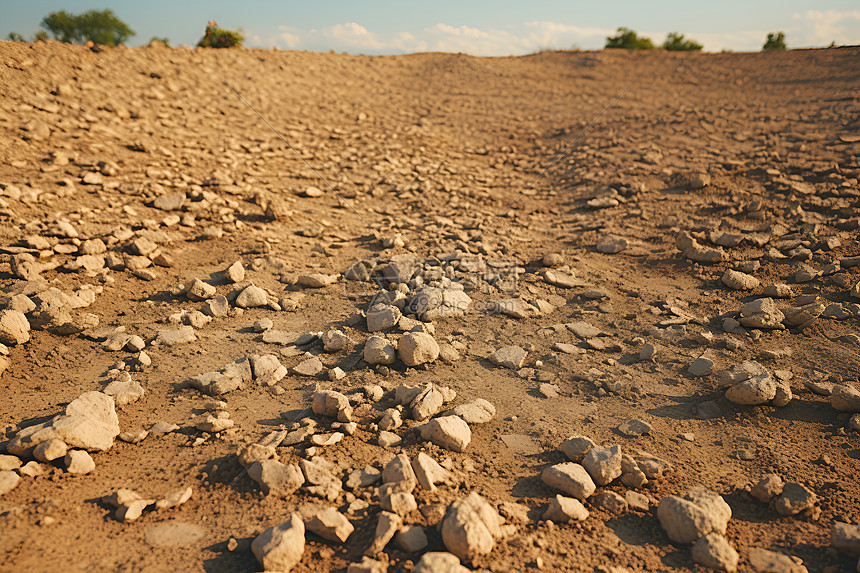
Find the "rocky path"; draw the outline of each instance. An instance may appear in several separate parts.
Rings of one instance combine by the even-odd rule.
[[[451,54],[371,57],[253,50],[110,49],[4,42],[0,46],[0,217],[0,338],[4,440],[0,457],[0,569],[420,572],[465,571],[849,571],[860,566],[860,240],[860,59],[856,48],[749,54],[542,53],[520,58],[483,59]]]

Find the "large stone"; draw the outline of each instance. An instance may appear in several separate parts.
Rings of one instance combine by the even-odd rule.
[[[750,489],[750,494],[763,503],[768,503],[777,496],[781,494],[785,485],[782,479],[776,474],[767,474]]]
[[[19,483],[20,477],[15,471],[9,470],[2,470],[0,473],[0,495],[4,495],[16,487]]]
[[[693,261],[708,264],[713,264],[725,260],[727,254],[721,249],[716,249],[705,247],[700,244],[688,232],[681,232],[676,239],[676,246],[681,253],[687,258]]]
[[[816,494],[801,484],[795,483],[786,483],[781,494],[780,494],[775,503],[775,508],[777,512],[783,515],[795,515],[813,507],[818,499]]]
[[[860,525],[851,524],[842,522],[834,522],[831,531],[831,546],[849,555],[856,556],[860,556]]]
[[[338,392],[330,390],[326,390],[315,394],[312,406],[314,413],[326,416],[336,418],[341,422],[348,422],[352,421],[353,410],[346,396]]]
[[[597,486],[602,486],[607,485],[622,474],[621,461],[622,455],[620,446],[614,446],[610,448],[594,445],[583,459],[582,465],[589,473]]]
[[[694,488],[683,498],[672,496],[663,497],[658,506],[657,516],[662,526],[671,540],[677,543],[692,543],[701,537],[712,532],[724,534],[731,515],[731,509],[721,496],[700,488]]]
[[[752,571],[759,573],[808,573],[807,568],[791,559],[789,556],[760,548],[754,548],[749,551],[747,557]]]
[[[855,412],[860,412],[860,392],[852,386],[842,385],[838,385],[833,387],[831,394],[831,404],[833,408],[840,411]]]
[[[476,557],[488,554],[493,548],[496,540],[502,536],[502,530],[503,520],[496,510],[483,498],[473,491],[469,496],[454,502],[450,505],[442,522],[441,529],[442,539],[447,549],[463,561],[472,562]]]
[[[412,573],[470,573],[471,570],[461,565],[459,558],[455,555],[445,552],[429,552],[424,554],[412,570]]]
[[[268,296],[265,290],[253,284],[251,284],[246,287],[236,296],[235,303],[236,306],[242,308],[251,308],[265,306],[268,304]]]
[[[767,369],[755,361],[747,361],[721,374],[721,383],[726,384],[731,384],[725,395],[728,400],[741,405],[757,405],[764,404],[774,399],[777,393],[777,382]]]
[[[431,420],[421,427],[421,435],[422,439],[428,440],[441,447],[456,452],[463,452],[469,444],[471,440],[471,432],[467,423],[457,416],[443,416]]]
[[[135,402],[144,396],[145,391],[142,385],[138,382],[131,379],[130,375],[113,381],[104,388],[104,393],[113,397],[117,406],[123,406]]]
[[[330,507],[316,513],[306,524],[307,529],[325,539],[330,541],[344,543],[353,531],[354,527],[346,517],[339,512],[334,507]]]
[[[22,344],[28,342],[30,338],[30,324],[24,314],[17,310],[4,310],[0,312],[0,343],[8,345]]]
[[[429,383],[424,388],[409,404],[412,412],[413,419],[420,421],[426,420],[438,412],[444,402],[444,395],[440,389],[435,384]]]
[[[450,472],[437,463],[434,459],[424,452],[419,452],[417,456],[411,461],[412,469],[415,477],[419,485],[425,490],[432,491],[436,490],[435,484],[447,481],[450,477]]]
[[[401,361],[408,366],[414,367],[426,363],[435,361],[438,357],[440,351],[439,346],[433,337],[429,334],[422,332],[411,332],[402,336],[398,339],[397,350]]]
[[[744,304],[740,312],[740,316],[738,319],[741,325],[752,328],[767,329],[781,329],[785,328],[782,322],[785,317],[771,298],[760,298]]]
[[[506,346],[499,349],[490,357],[490,361],[497,365],[505,367],[514,370],[518,370],[523,366],[527,353],[524,349],[518,346]]]
[[[402,519],[399,515],[386,511],[382,511],[379,516],[373,540],[369,548],[365,551],[365,555],[370,556],[376,555],[382,551],[388,543],[400,529],[403,523]]]
[[[396,358],[396,351],[393,345],[386,338],[379,336],[371,336],[366,341],[363,352],[363,358],[366,363],[370,365],[390,365],[394,363]]]
[[[368,331],[371,332],[392,328],[397,324],[401,316],[401,312],[396,306],[385,304],[377,304],[368,310],[366,318]]]
[[[80,450],[71,450],[66,453],[64,459],[64,463],[68,472],[72,474],[85,474],[89,473],[95,469],[95,464],[93,459],[87,452]]]
[[[273,494],[283,496],[291,494],[304,484],[305,478],[300,468],[294,464],[284,464],[273,459],[264,459],[255,461],[249,465],[247,470],[249,477],[256,481],[265,495]]]
[[[584,500],[593,494],[596,489],[596,485],[589,474],[583,466],[579,464],[571,462],[565,462],[545,468],[541,475],[542,481],[548,486],[566,493],[580,500]]]
[[[61,439],[49,439],[38,444],[33,450],[33,457],[37,460],[43,462],[48,462],[65,456],[68,450],[68,446]]]
[[[271,386],[277,383],[287,375],[287,369],[283,366],[275,355],[269,354],[267,355],[253,355],[249,357],[253,378],[262,385]]]
[[[558,493],[551,501],[543,515],[543,519],[559,523],[566,522],[571,520],[582,521],[586,519],[589,515],[588,511],[579,500],[572,498],[564,497]]]
[[[560,448],[570,461],[581,462],[585,456],[595,445],[593,441],[586,437],[575,434],[563,441]]]
[[[496,410],[493,404],[482,398],[478,398],[471,402],[466,404],[462,404],[448,411],[448,414],[456,415],[460,417],[469,424],[487,423],[495,416]]]
[[[254,539],[251,548],[253,553],[266,571],[275,571],[283,573],[287,573],[300,562],[305,548],[305,529],[304,524],[299,514],[293,513],[289,520],[277,526],[267,529]]]
[[[79,396],[67,406],[65,413],[43,423],[23,429],[7,444],[7,451],[14,455],[22,456],[29,455],[38,444],[46,440],[57,439],[72,447],[92,451],[107,451],[113,444],[114,440],[120,433],[119,424],[115,409],[114,400],[101,392],[89,391]]]
[[[737,551],[731,546],[726,538],[721,534],[712,532],[698,539],[693,546],[691,554],[694,561],[709,568],[723,571],[732,572],[736,571],[739,558]]]
[[[760,286],[760,281],[756,278],[748,274],[737,271],[731,269],[727,269],[722,276],[722,282],[728,287],[734,290],[750,290]]]
[[[210,395],[220,395],[243,388],[252,380],[252,372],[250,362],[245,356],[233,362],[228,364],[218,371],[205,373],[195,376],[188,380],[187,384],[192,387],[196,388]]]

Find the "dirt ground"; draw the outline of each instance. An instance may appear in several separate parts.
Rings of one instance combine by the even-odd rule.
[[[656,501],[700,485],[722,495],[733,511],[725,536],[740,555],[739,571],[750,571],[748,551],[760,547],[798,557],[810,572],[853,571],[857,561],[829,547],[833,521],[860,523],[860,433],[808,383],[860,385],[860,314],[848,292],[860,281],[860,265],[827,270],[826,265],[860,255],[860,48],[787,51],[783,53],[545,52],[522,57],[488,58],[436,53],[389,57],[237,49],[117,48],[94,51],[81,46],[0,42],[0,245],[0,286],[7,295],[34,292],[9,263],[14,255],[32,253],[48,286],[69,292],[88,284],[99,293],[84,311],[98,316],[98,328],[121,326],[145,339],[152,366],[130,369],[137,353],[106,350],[92,327],[67,335],[34,328],[28,343],[10,346],[0,389],[0,425],[8,442],[23,427],[47,420],[83,392],[105,388],[112,368],[127,369],[147,393],[117,410],[122,431],[169,421],[179,430],[92,454],[97,468],[86,475],[68,475],[61,459],[0,497],[0,571],[259,571],[250,543],[264,529],[324,504],[344,509],[358,496],[370,506],[349,515],[356,530],[346,543],[332,543],[310,533],[298,572],[345,571],[370,545],[379,509],[373,490],[342,494],[331,505],[302,489],[286,497],[264,496],[236,459],[236,447],[311,415],[325,428],[332,422],[309,411],[314,383],[348,393],[367,385],[436,384],[456,390],[455,405],[483,397],[497,408],[492,422],[472,425],[472,443],[460,454],[422,441],[410,419],[399,430],[402,446],[378,447],[376,424],[394,394],[357,411],[358,431],[320,452],[341,474],[423,451],[451,467],[455,480],[434,492],[416,491],[419,508],[404,521],[427,526],[428,551],[444,551],[437,510],[475,490],[496,506],[513,501],[529,509],[529,520],[508,519],[517,529],[471,567],[491,571],[703,571],[686,546],[670,542],[656,517]],[[364,287],[341,276],[356,260],[404,255],[445,260],[475,258],[507,261],[517,267],[515,295],[547,305],[523,318],[486,311],[434,319],[435,339],[459,350],[459,358],[418,367],[371,367],[362,361],[365,298],[353,296]],[[554,492],[540,481],[542,468],[566,460],[558,445],[574,432],[671,461],[673,470],[640,490],[652,499],[651,510],[615,513],[587,504],[590,518],[572,525],[539,520]],[[246,355],[276,353],[289,369],[307,356],[262,340],[253,323],[265,319],[284,332],[315,333],[341,327],[356,343],[350,350],[326,354],[319,343],[301,347],[347,375],[335,382],[290,373],[273,388],[254,384],[222,396],[236,427],[213,435],[194,428],[208,396],[181,383]],[[195,329],[197,340],[173,346],[150,344],[176,313],[201,309],[179,291],[195,277],[211,282],[222,296],[233,290],[217,273],[242,260],[248,280],[296,308],[235,310]],[[819,318],[803,329],[725,331],[724,321],[776,283],[790,283],[795,297],[776,301],[782,309],[819,299],[845,308],[845,317]],[[725,399],[718,373],[750,359],[789,379],[794,397],[787,406],[740,406]],[[769,471],[806,486],[819,497],[814,509],[787,518],[749,496],[748,487]],[[123,524],[99,498],[125,487],[152,498],[189,485],[194,493],[186,504]],[[687,230],[708,248],[714,232],[734,232],[747,238],[716,264],[693,263],[676,249],[676,236]],[[80,244],[96,237],[121,258],[115,270],[74,268]],[[166,265],[123,271],[122,255],[137,236],[156,242]],[[760,261],[755,290],[735,292],[720,282],[724,271],[744,261]],[[566,288],[545,281],[543,257],[561,253],[563,267],[589,286]],[[522,371],[496,366],[487,359],[506,344],[528,350]],[[388,544],[389,571],[409,571],[421,556]],[[196,526],[197,536],[160,539],[153,533],[167,520]],[[595,346],[559,325],[586,320],[603,333]],[[646,436],[626,437],[615,428],[633,417],[652,425]],[[319,289],[296,284],[308,272],[340,276],[337,282]],[[180,210],[160,210],[152,202],[177,191],[187,193]],[[610,255],[595,248],[609,234],[627,239],[627,249]],[[277,448],[281,461],[293,463],[307,456],[306,444]],[[693,377],[686,369],[703,354],[714,362],[713,373]],[[805,264],[826,273],[798,284],[795,273]],[[658,348],[652,360],[638,359],[645,342]],[[469,295],[478,302],[499,294],[478,289]],[[557,397],[540,393],[541,383],[557,385]],[[618,481],[601,489],[625,493]],[[717,405],[705,416],[700,403]]]

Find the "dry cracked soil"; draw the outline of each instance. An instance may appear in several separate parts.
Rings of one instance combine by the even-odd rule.
[[[295,572],[345,571],[368,551],[392,489],[408,488],[417,503],[400,509],[403,524],[422,527],[427,544],[380,540],[361,571],[411,571],[426,552],[459,551],[441,527],[450,504],[476,491],[505,525],[459,558],[468,569],[490,571],[707,571],[687,544],[671,540],[657,518],[660,501],[700,486],[723,497],[732,514],[720,533],[739,556],[739,571],[855,571],[857,556],[830,545],[833,523],[860,524],[860,402],[849,389],[860,387],[860,49],[854,47],[777,53],[543,52],[523,57],[485,58],[436,53],[383,57],[241,49],[95,48],[60,44],[0,42],[0,279],[2,320],[0,567],[3,571],[262,571],[250,545],[265,529],[334,506],[355,528],[344,543],[308,530]],[[558,492],[541,479],[544,469],[569,460],[559,446],[575,433],[660,467],[642,484],[614,472],[585,502],[585,520],[545,520],[543,511]],[[435,488],[358,484],[352,472],[367,468],[368,481],[400,454],[427,454],[445,469]],[[426,439],[422,424],[476,398],[492,403],[492,419],[469,422],[469,445]],[[301,468],[298,481],[311,480],[308,460],[328,475],[325,487],[309,482],[264,494],[236,452]],[[106,412],[85,412],[79,431],[106,433],[107,448],[51,427],[69,403],[92,391],[107,399]],[[765,474],[776,474],[802,494],[792,501],[759,502],[749,491]],[[256,355],[269,357],[272,372],[199,376]],[[118,513],[105,498],[122,488],[148,500]],[[46,447],[22,447],[26,428],[46,422]],[[761,548],[793,560],[769,570],[753,561]],[[174,508],[149,502],[190,487],[192,497]],[[746,362],[756,387],[738,390],[731,372]],[[340,392],[335,410],[311,407],[324,389]],[[79,467],[62,453],[87,449],[95,467]],[[407,386],[428,390],[419,416]],[[280,445],[247,450],[268,435]]]

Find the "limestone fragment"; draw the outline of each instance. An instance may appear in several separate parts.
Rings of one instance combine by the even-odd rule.
[[[567,497],[557,494],[552,500],[543,515],[543,519],[555,522],[560,523],[572,520],[581,521],[585,520],[589,515],[588,511],[579,500]]]
[[[67,472],[74,474],[85,474],[89,473],[95,469],[95,464],[91,456],[86,451],[80,450],[72,450],[65,454],[64,461]]]
[[[346,517],[339,512],[334,507],[330,507],[316,513],[306,524],[307,529],[325,539],[336,542],[344,543],[353,531],[354,527]]]
[[[496,510],[483,498],[473,491],[469,496],[454,502],[450,505],[442,522],[441,531],[443,542],[448,550],[465,562],[471,562],[478,556],[488,554],[493,548],[496,540],[502,536],[502,530],[503,520]]]
[[[299,514],[293,513],[289,520],[279,525],[267,529],[254,539],[251,547],[253,553],[266,571],[277,571],[283,573],[288,573],[301,559],[305,545],[305,529],[304,524]]]
[[[571,462],[565,462],[545,468],[541,475],[542,481],[548,486],[566,493],[580,500],[584,500],[593,494],[596,489],[596,486],[592,478],[583,466],[579,464]]]
[[[663,498],[658,505],[657,516],[662,526],[671,540],[677,543],[692,543],[701,537],[712,532],[724,534],[731,515],[731,510],[721,496],[700,488],[693,488],[684,497],[668,496]]]
[[[722,571],[733,572],[737,570],[737,565],[739,560],[739,556],[736,550],[732,548],[727,539],[721,534],[713,532],[700,538],[694,543],[691,554],[694,561],[709,568]]]
[[[463,452],[469,444],[471,440],[471,432],[467,423],[457,416],[452,415],[435,418],[424,424],[421,430],[421,435],[422,439],[428,440],[443,448],[457,452]]]
[[[284,464],[273,459],[256,460],[248,466],[248,475],[257,482],[265,495],[273,495],[285,496],[294,492],[304,484],[305,478],[300,468],[294,464]]]

